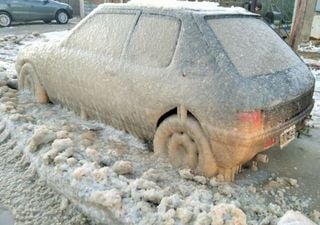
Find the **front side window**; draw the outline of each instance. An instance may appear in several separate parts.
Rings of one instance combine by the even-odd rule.
[[[241,76],[246,77],[251,77],[257,75],[262,75],[282,71],[296,65],[302,61],[298,58],[290,48],[276,33],[261,20],[254,18],[245,17],[241,18],[228,17],[230,18],[212,18],[207,19],[207,22],[215,34],[218,40]]]
[[[79,49],[87,51],[109,55],[113,57],[120,57],[122,51],[126,40],[130,31],[133,27],[136,19],[136,14],[97,14],[87,20],[86,23],[81,26],[69,37],[67,46],[73,48]]]
[[[169,65],[171,61],[176,48],[178,38],[180,29],[180,21],[175,18],[166,16],[158,15],[141,15],[141,16],[135,29],[129,44],[127,53],[126,57],[131,63],[141,65],[155,67],[165,67]]]

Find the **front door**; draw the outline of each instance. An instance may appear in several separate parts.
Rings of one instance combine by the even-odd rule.
[[[131,10],[124,13],[117,13],[114,9],[111,13],[99,13],[89,18],[70,35],[62,44],[61,49],[58,49],[49,56],[49,61],[56,62],[48,64],[48,71],[56,71],[48,77],[49,86],[54,86],[49,96],[63,103],[89,117],[101,120],[116,127],[121,128],[120,123],[122,116],[117,103],[120,89],[126,88],[126,84],[119,83],[120,58],[129,34],[132,30],[138,17],[139,12]]]
[[[21,20],[25,21],[29,20],[29,14],[28,10],[29,6],[28,1],[24,0],[8,0],[7,2],[9,10],[10,11],[12,15],[14,20],[16,20],[21,21]]]
[[[29,14],[31,20],[45,20],[49,17],[52,17],[53,11],[49,5],[50,4],[48,1],[40,0],[27,0],[28,4],[28,8]]]

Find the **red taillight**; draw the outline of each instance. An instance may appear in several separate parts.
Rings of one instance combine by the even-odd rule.
[[[256,110],[258,111],[246,112],[241,112],[238,114],[239,122],[240,120],[240,125],[242,128],[246,128],[248,130],[259,130],[263,128],[263,114],[261,110]]]
[[[276,142],[276,138],[272,138],[268,140],[264,143],[264,149],[268,149],[272,147],[272,145],[273,147]]]

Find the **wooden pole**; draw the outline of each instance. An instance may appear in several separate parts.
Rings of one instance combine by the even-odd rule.
[[[296,0],[295,9],[295,10],[291,32],[289,39],[289,45],[295,50],[297,50],[299,44],[305,41],[308,41],[310,37],[312,23],[314,15],[315,10],[316,0]]]
[[[256,12],[257,0],[252,0],[251,4],[250,11],[255,13]]]

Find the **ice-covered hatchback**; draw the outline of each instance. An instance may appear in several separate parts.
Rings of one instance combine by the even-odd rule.
[[[233,180],[235,174],[244,163],[253,158],[260,152],[277,145],[282,147],[288,144],[303,125],[313,106],[314,78],[307,67],[282,39],[256,15],[238,8],[221,8],[212,3],[177,3],[166,6],[153,6],[135,3],[127,4],[105,4],[100,6],[72,30],[69,36],[61,42],[28,47],[19,54],[16,64],[19,80],[19,88],[32,90],[39,102],[49,102],[60,103],[78,112],[84,118],[94,118],[147,140],[153,140],[155,156],[166,155],[176,167],[187,167],[207,176],[223,175],[226,180]]]

